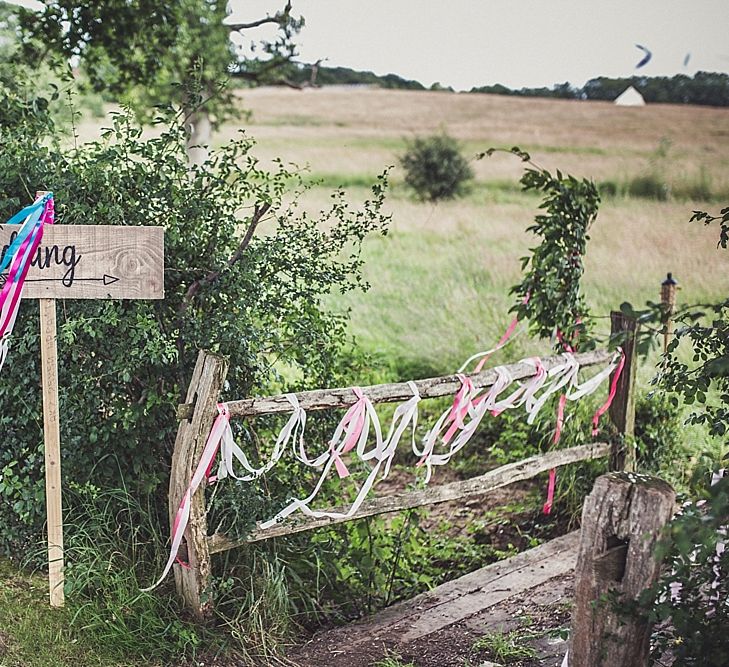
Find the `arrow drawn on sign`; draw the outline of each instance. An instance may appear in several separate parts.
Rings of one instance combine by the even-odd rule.
[[[120,278],[108,274],[104,274],[101,278],[73,278],[71,283],[65,278],[27,278],[24,282],[62,282],[67,287],[71,287],[72,283],[81,282],[102,282],[104,286],[112,284],[120,280]],[[0,274],[0,285],[3,285],[7,279],[7,274]]]

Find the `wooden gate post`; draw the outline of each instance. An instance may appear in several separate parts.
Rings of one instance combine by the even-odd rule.
[[[569,667],[646,667],[648,662],[650,627],[644,620],[622,616],[611,601],[624,602],[635,601],[643,590],[651,586],[659,575],[660,563],[656,556],[656,544],[663,528],[673,514],[675,493],[669,484],[658,478],[635,473],[613,472],[598,478],[583,508],[580,546],[575,574],[576,578],[575,606],[569,652]]]
[[[627,316],[618,311],[611,311],[611,339],[618,338],[625,355],[625,363],[618,382],[615,396],[609,409],[610,420],[616,428],[620,437],[614,441],[610,457],[610,469],[632,471],[636,469],[636,454],[634,444],[630,441],[634,433],[635,415],[635,382],[637,370],[637,355],[636,350],[639,325],[635,319]]]
[[[200,351],[187,394],[186,403],[192,405],[192,414],[180,422],[173,453],[169,492],[169,505],[170,525],[173,525],[181,500],[187,489],[200,458],[213,422],[217,414],[216,406],[227,375],[228,363],[224,358],[206,351]],[[187,566],[174,565],[174,574],[177,592],[182,597],[185,607],[189,609],[199,618],[204,617],[211,608],[210,587],[211,564],[208,543],[204,485],[192,496],[189,521],[179,555],[181,559],[186,560]]]

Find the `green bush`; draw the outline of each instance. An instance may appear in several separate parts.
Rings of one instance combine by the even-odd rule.
[[[64,482],[91,483],[102,489],[127,488],[136,498],[159,492],[158,510],[165,525],[165,488],[176,429],[175,406],[184,395],[199,348],[211,349],[231,359],[227,395],[233,397],[284,389],[296,377],[298,389],[324,385],[338,376],[345,339],[345,318],[326,309],[321,301],[328,292],[361,287],[359,246],[367,234],[383,231],[388,219],[381,214],[385,185],[384,176],[360,211],[352,211],[341,192],[335,193],[328,209],[315,216],[298,211],[296,177],[281,165],[266,172],[252,154],[253,140],[243,135],[212,153],[206,166],[190,170],[185,151],[185,134],[180,117],[166,111],[153,138],[146,138],[127,113],[117,114],[101,141],[65,150],[47,112],[48,102],[20,84],[18,72],[0,79],[4,102],[0,112],[0,219],[5,220],[31,199],[35,190],[54,190],[60,224],[161,225],[165,228],[165,299],[161,301],[67,301],[59,307],[59,379]],[[0,386],[2,448],[0,452],[0,550],[19,554],[41,538],[44,518],[43,463],[37,304],[23,302]],[[265,233],[245,237],[259,225]]]
[[[678,410],[665,394],[652,393],[647,395],[638,395],[636,402],[635,431],[635,442],[637,453],[637,462],[640,469],[658,475],[671,477],[671,469],[675,462],[679,447],[681,430],[681,418]]]
[[[709,667],[722,667],[729,663],[729,549],[724,548],[727,541],[727,517],[729,513],[729,477],[725,477],[712,486],[707,485],[708,476],[704,472],[702,489],[693,500],[684,502],[681,509],[670,523],[662,544],[662,550],[667,556],[660,581],[649,590],[642,601],[646,605],[649,620],[657,624],[652,637],[653,654],[659,660],[666,654],[673,656],[677,665]]]
[[[446,134],[439,134],[424,138],[417,138],[407,144],[406,153],[400,157],[400,162],[405,172],[405,181],[421,200],[434,201],[454,198],[463,194],[469,181],[473,178],[473,171],[461,152],[458,142]]]

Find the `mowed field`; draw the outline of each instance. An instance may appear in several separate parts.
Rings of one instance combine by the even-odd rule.
[[[589,244],[584,289],[595,314],[604,315],[624,301],[639,305],[658,298],[660,283],[671,270],[681,283],[681,302],[717,299],[729,293],[728,253],[716,250],[717,232],[688,222],[693,208],[716,210],[729,203],[721,194],[729,191],[729,109],[666,105],[622,109],[609,103],[512,98],[496,96],[333,87],[319,90],[258,89],[241,92],[241,105],[252,113],[242,126],[226,125],[216,136],[217,143],[233,137],[241,127],[258,140],[256,153],[266,160],[277,157],[309,168],[313,177],[323,181],[306,196],[307,208],[325,207],[332,188],[343,184],[354,203],[368,195],[366,187],[387,165],[395,165],[408,139],[444,130],[461,141],[469,158],[490,147],[521,146],[541,166],[620,185],[643,175],[656,174],[676,188],[699,181],[715,192],[715,201],[686,198],[658,201],[621,195],[605,198]],[[524,231],[538,211],[539,198],[518,191],[523,164],[511,155],[499,155],[472,162],[477,180],[467,198],[435,204],[417,202],[402,184],[403,174],[396,165],[387,207],[393,216],[390,235],[369,240],[365,247],[366,275],[371,285],[370,292],[331,297],[334,308],[351,308],[351,329],[360,346],[401,367],[437,372],[452,371],[470,354],[493,345],[510,319],[508,290],[519,278],[519,261],[533,241]],[[546,348],[521,336],[505,356],[512,357]]]

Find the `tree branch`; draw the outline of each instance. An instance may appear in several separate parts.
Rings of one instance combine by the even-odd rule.
[[[278,12],[273,16],[268,15],[264,18],[247,23],[225,24],[229,28],[233,31],[241,31],[258,27],[265,24],[272,23],[283,25],[287,22],[290,16],[291,6],[291,0],[288,1],[282,12]]]
[[[242,258],[243,254],[251,242],[256,229],[263,218],[269,211],[271,207],[271,203],[266,203],[254,206],[254,212],[245,234],[238,247],[231,257],[228,260],[225,268],[230,268]],[[195,296],[201,288],[210,285],[219,279],[224,269],[211,270],[207,275],[194,281],[188,288],[178,311],[180,317],[187,309]]]

